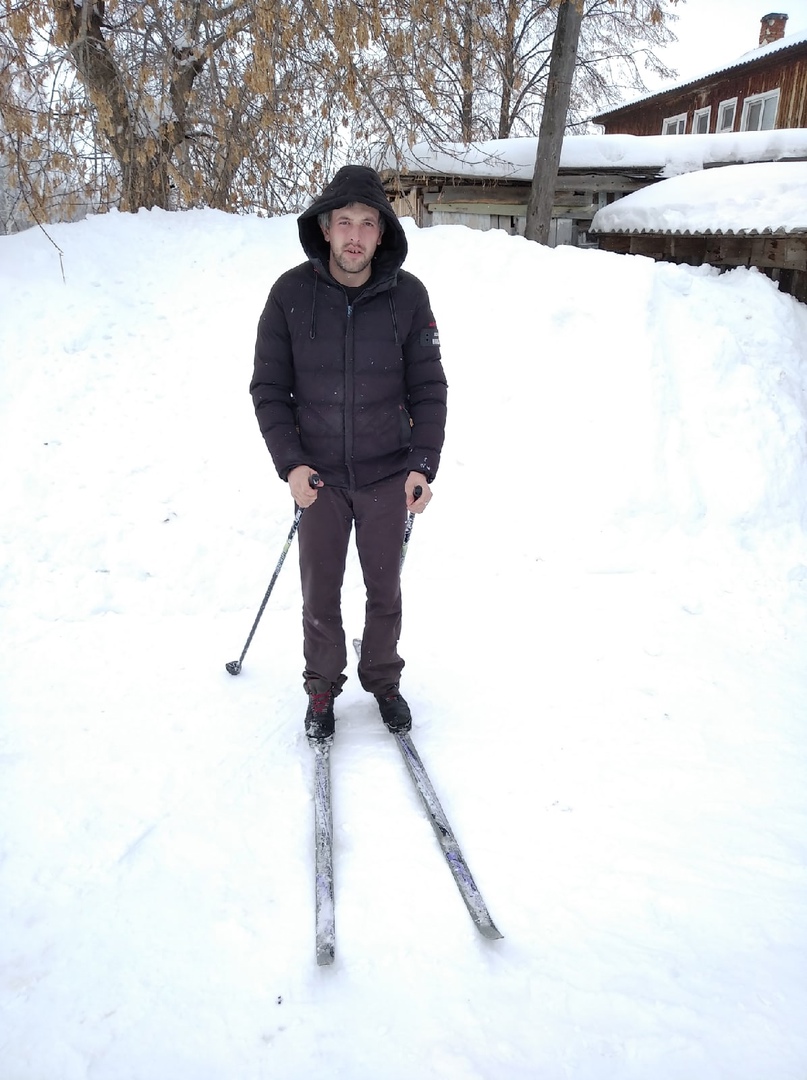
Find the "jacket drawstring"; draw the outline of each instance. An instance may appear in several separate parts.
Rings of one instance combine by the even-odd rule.
[[[388,291],[387,295],[388,297],[391,314],[394,333],[394,341],[397,346],[399,344],[399,340],[397,319],[394,299],[391,291]]]
[[[316,338],[316,313],[317,291],[319,275],[315,273],[314,277],[311,314],[309,336],[312,340]],[[394,298],[390,290],[387,294],[390,310],[394,334],[394,340],[396,345],[400,344],[396,309]]]
[[[317,289],[319,276],[315,271],[314,278],[312,303],[311,318],[309,336],[312,341],[316,336],[316,311]]]

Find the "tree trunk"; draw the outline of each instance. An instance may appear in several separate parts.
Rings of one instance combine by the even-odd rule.
[[[583,15],[582,6],[583,0],[562,0],[558,10],[558,18],[552,48],[546,94],[539,134],[535,167],[527,210],[525,237],[540,243],[548,244],[555,189],[574,72]]]
[[[509,0],[505,16],[505,24],[502,42],[501,77],[501,94],[499,106],[499,118],[497,139],[510,139],[512,125],[511,108],[515,78],[517,53],[516,36],[516,29],[520,4],[519,0]]]
[[[474,45],[473,22],[473,5],[470,1],[464,5],[462,29],[461,84],[461,121],[462,141],[471,142],[474,137],[473,112],[474,87],[473,66],[473,49]]]
[[[139,140],[117,155],[121,171],[121,208],[126,211],[134,212],[142,208],[152,208],[171,209],[171,185],[169,177],[169,158],[154,144],[154,140]]]
[[[175,64],[170,93],[174,114],[173,119],[148,122],[146,116],[133,105],[131,93],[104,36],[104,6],[76,0],[56,0],[56,12],[59,29],[70,50],[71,58],[96,110],[98,129],[121,169],[121,208],[128,211],[156,207],[170,209],[172,186],[172,155],[185,138],[185,116],[194,80],[204,64],[176,51],[169,60]]]

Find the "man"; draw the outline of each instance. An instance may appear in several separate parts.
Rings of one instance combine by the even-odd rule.
[[[411,712],[398,687],[404,662],[396,650],[401,628],[400,557],[408,509],[420,514],[428,504],[444,438],[447,386],[441,362],[438,334],[425,286],[401,267],[408,251],[404,231],[389,203],[377,172],[352,164],[340,169],[323,193],[298,219],[300,241],[308,261],[283,274],[274,284],[259,322],[251,391],[260,427],[280,478],[287,480],[297,505],[306,509],[298,529],[303,602],[304,686],[309,698],[304,727],[310,739],[328,739],[334,732],[334,700],[344,683],[347,654],[341,612],[341,591],[352,525],[367,592],[365,622],[358,673],[362,687],[376,697],[383,721],[391,731],[407,731],[411,725]]]

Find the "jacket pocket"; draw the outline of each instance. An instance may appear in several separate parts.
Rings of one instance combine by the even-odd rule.
[[[409,447],[411,440],[411,429],[415,425],[410,415],[404,405],[400,405],[399,410],[401,441],[401,446]]]

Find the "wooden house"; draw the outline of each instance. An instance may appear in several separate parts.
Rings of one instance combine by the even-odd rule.
[[[704,134],[807,127],[807,29],[785,36],[787,14],[772,13],[762,17],[758,47],[735,60],[697,78],[678,83],[664,90],[592,116],[593,122],[603,125],[606,134],[656,135]]]

